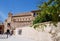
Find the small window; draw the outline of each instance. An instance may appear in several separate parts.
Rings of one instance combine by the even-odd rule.
[[[35,12],[33,15],[34,17],[38,15],[36,14]]]
[[[22,30],[21,28],[18,32],[19,36],[20,35],[22,34]]]
[[[26,19],[27,21],[27,18]]]
[[[30,18],[29,19],[30,21]]]
[[[10,26],[10,23],[8,23],[7,26]]]
[[[23,20],[24,22],[24,17]]]

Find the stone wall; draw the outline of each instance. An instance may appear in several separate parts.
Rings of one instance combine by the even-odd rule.
[[[6,32],[7,29],[9,29],[9,28],[13,30],[14,29],[19,27],[23,27],[23,26],[31,26],[33,24],[33,19],[34,19],[33,14],[32,12],[22,13],[21,14],[12,15],[12,13],[11,12],[8,13],[8,17],[4,23],[4,27],[5,27],[4,32]],[[10,24],[10,27],[8,26],[8,22]],[[10,28],[11,27],[11,28]]]

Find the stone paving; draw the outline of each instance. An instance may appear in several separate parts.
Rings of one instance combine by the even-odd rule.
[[[26,38],[15,36],[14,35],[10,37],[5,39],[0,39],[0,41],[35,41],[35,40],[27,38]]]
[[[7,39],[7,34],[0,34],[0,39]],[[8,39],[10,36],[11,35],[8,35]]]

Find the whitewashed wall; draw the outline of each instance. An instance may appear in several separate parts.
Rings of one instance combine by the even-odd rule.
[[[56,26],[51,25],[50,27],[48,23],[46,25],[48,26],[44,29],[43,33],[42,31],[38,31],[36,30],[32,27],[26,27],[28,26],[20,28],[16,28],[15,33],[14,35],[20,37],[28,38],[38,41],[53,41],[51,37],[53,36],[48,32],[52,31],[52,33],[53,33],[57,32],[54,30],[59,30],[60,28],[59,29],[60,25],[60,24],[59,22],[57,28],[54,27]],[[22,34],[20,35],[18,34],[18,30],[21,29],[22,29]],[[58,36],[60,36],[60,32],[58,31],[57,35],[58,33]]]

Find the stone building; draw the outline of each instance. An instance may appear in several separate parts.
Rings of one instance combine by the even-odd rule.
[[[35,17],[38,13],[36,13],[40,11],[39,10],[35,10],[35,11],[28,12],[16,14],[14,15],[10,12],[8,13],[8,17],[5,21],[4,23],[5,29],[5,33],[7,29],[11,29],[10,30],[20,27],[28,26],[32,26],[33,25],[33,21]]]

